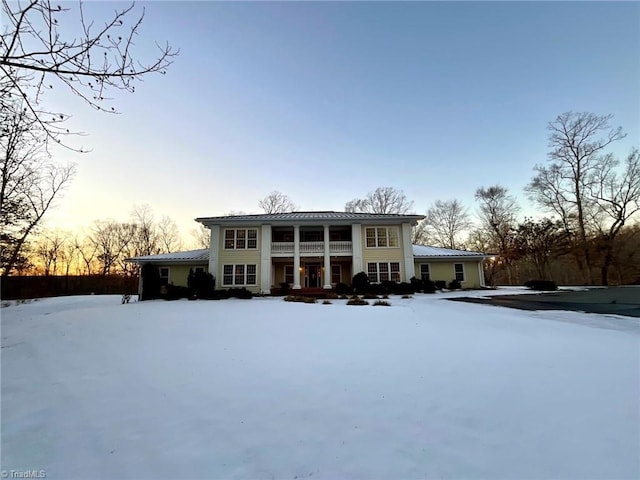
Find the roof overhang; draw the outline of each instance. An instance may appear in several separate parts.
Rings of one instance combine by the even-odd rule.
[[[208,227],[215,225],[251,226],[258,225],[284,226],[335,225],[348,226],[353,224],[384,225],[409,223],[413,226],[426,217],[422,215],[370,214],[354,214],[339,212],[294,212],[287,214],[266,214],[211,217],[199,217],[194,220]]]
[[[474,261],[483,260],[492,256],[488,255],[473,255],[451,256],[418,256],[414,255],[414,261],[442,262],[459,261]]]

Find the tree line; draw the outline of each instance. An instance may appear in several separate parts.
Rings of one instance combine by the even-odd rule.
[[[78,152],[87,151],[73,142],[79,133],[65,127],[69,114],[46,108],[46,92],[58,89],[80,98],[91,108],[108,113],[117,112],[108,95],[112,90],[134,93],[136,82],[151,74],[165,74],[179,52],[171,46],[157,43],[157,55],[147,59],[135,55],[145,14],[133,5],[117,9],[107,18],[96,19],[82,1],[74,12],[45,0],[32,0],[25,2],[2,2],[2,16],[8,21],[0,36],[0,266],[3,276],[23,272],[36,264],[46,273],[70,271],[131,274],[130,266],[123,259],[129,256],[158,253],[180,247],[181,242],[171,219],[149,221],[149,212],[135,211],[129,221],[98,220],[82,237],[42,231],[42,221],[74,177],[75,165],[56,162],[54,145]],[[550,151],[546,163],[537,165],[525,192],[545,216],[539,219],[519,219],[519,206],[506,186],[480,186],[475,193],[478,211],[474,222],[467,206],[455,199],[437,200],[425,211],[425,219],[413,231],[414,242],[456,249],[465,248],[496,254],[494,260],[487,262],[487,278],[494,283],[519,283],[526,277],[553,278],[562,283],[623,283],[639,281],[637,213],[640,209],[640,153],[634,147],[622,161],[607,150],[626,136],[620,127],[611,126],[613,115],[598,115],[587,112],[565,112],[548,123]],[[345,203],[345,210],[375,213],[413,213],[414,203],[408,200],[401,189],[382,187]],[[258,203],[266,213],[296,210],[296,206],[288,196],[276,190]],[[194,232],[196,244],[204,248],[208,243],[208,234],[202,227]],[[61,26],[70,20],[77,24],[67,31]]]
[[[612,155],[603,151],[606,146],[623,136],[622,130],[609,128],[610,116],[600,117],[587,113],[567,113],[549,124],[551,149],[548,164],[535,166],[533,177],[525,192],[546,214],[540,218],[520,218],[521,207],[506,186],[496,185],[478,187],[475,193],[476,213],[457,199],[436,200],[424,211],[425,218],[413,228],[412,243],[483,252],[493,256],[484,264],[487,281],[493,284],[520,284],[531,279],[550,279],[562,284],[633,283],[640,281],[640,224],[636,221],[640,210],[640,155],[635,147],[622,163]],[[177,251],[185,247],[209,248],[209,232],[202,225],[191,230],[191,240],[185,243],[174,221],[166,216],[156,219],[150,206],[135,206],[127,221],[98,220],[82,234],[43,230],[30,242],[22,235],[19,249],[3,249],[0,258],[4,274],[38,273],[46,275],[91,274],[107,275],[111,274],[138,275],[138,268],[125,260],[132,257]],[[377,188],[361,197],[345,202],[344,211],[384,214],[403,214],[415,212],[414,204],[401,189],[386,186]],[[273,191],[258,202],[258,207],[265,213],[291,212],[300,209],[290,197],[279,191]],[[7,223],[14,227],[20,223],[8,216],[3,218],[3,234]],[[244,214],[231,211],[227,214]]]

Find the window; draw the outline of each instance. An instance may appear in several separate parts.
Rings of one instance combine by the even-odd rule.
[[[365,230],[366,247],[371,248],[398,247],[398,232],[397,227],[367,227]]]
[[[256,285],[256,273],[257,269],[256,264],[225,264],[223,267],[223,286],[237,286]]]
[[[429,281],[430,279],[430,269],[429,264],[421,264],[420,267],[420,277],[422,281]]]
[[[285,265],[284,275],[285,277],[284,281],[289,284],[293,284],[294,280],[294,270],[293,265]]]
[[[160,267],[159,269],[160,285],[168,285],[169,283],[169,267]]]
[[[367,271],[370,282],[375,283],[379,283],[383,281],[389,281],[400,282],[400,269],[399,262],[371,262],[367,264]]]
[[[244,285],[245,283],[245,276],[244,278],[245,270],[245,265],[243,264],[237,264],[236,266],[235,264],[234,275],[234,285]]]
[[[341,265],[332,265],[331,268],[331,283],[334,284],[341,283]]]
[[[464,265],[461,263],[455,263],[454,266],[455,280],[462,282],[466,281],[465,280],[464,269]]]
[[[257,249],[257,229],[225,229],[224,249]]]

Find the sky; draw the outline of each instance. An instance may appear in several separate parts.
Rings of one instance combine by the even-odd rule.
[[[142,60],[154,59],[154,41],[181,49],[166,75],[147,76],[132,94],[112,90],[110,105],[120,112],[117,116],[94,111],[68,92],[58,88],[46,98],[53,106],[72,115],[67,127],[88,134],[72,141],[92,150],[85,154],[57,151],[56,160],[77,163],[77,176],[47,220],[47,226],[68,229],[88,227],[97,219],[125,220],[134,205],[149,204],[158,216],[170,215],[187,238],[196,217],[222,215],[232,211],[259,212],[258,201],[274,189],[289,195],[301,210],[342,210],[346,202],[384,185],[402,189],[421,215],[436,200],[459,199],[475,213],[474,193],[478,187],[501,184],[519,199],[525,215],[536,212],[522,190],[532,177],[534,165],[547,161],[547,123],[568,110],[614,115],[613,124],[622,126],[628,136],[611,150],[623,158],[640,139],[640,2],[163,2],[136,3],[146,11],[135,53]],[[90,2],[88,11],[99,23],[124,3]]]

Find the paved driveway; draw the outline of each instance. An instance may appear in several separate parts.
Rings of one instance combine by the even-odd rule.
[[[625,287],[593,288],[585,291],[563,291],[552,293],[543,293],[536,295],[500,295],[487,298],[456,298],[451,300],[495,305],[528,310],[564,310],[579,311],[591,313],[614,314],[640,318],[640,286],[627,286]]]

